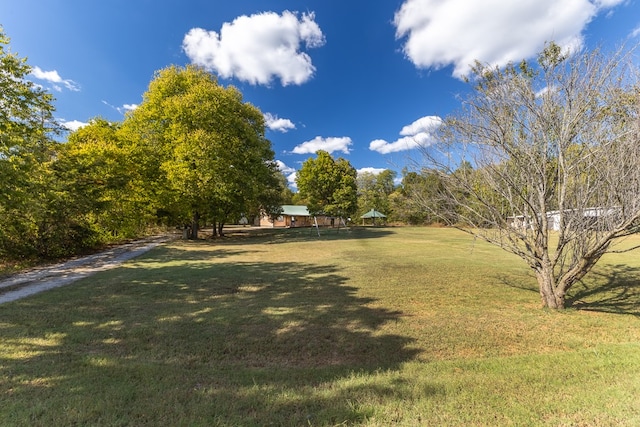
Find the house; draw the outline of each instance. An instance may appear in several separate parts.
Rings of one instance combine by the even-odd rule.
[[[618,220],[621,209],[614,207],[610,208],[598,207],[591,207],[579,210],[566,210],[564,214],[566,221],[572,218],[578,218],[581,224],[587,224],[591,227],[598,223],[599,223],[601,227],[607,228],[606,222]],[[561,211],[552,211],[546,213],[548,221],[548,228],[555,231],[559,231],[561,222]]]
[[[618,208],[612,208],[592,207],[579,210],[578,209],[564,210],[565,221],[571,217],[582,217],[582,223],[585,224],[585,218],[590,220],[586,222],[594,223],[600,219],[611,218],[619,212]],[[532,229],[534,224],[531,218],[523,215],[514,216],[506,217],[510,227],[523,229],[530,228]],[[550,211],[545,214],[547,218],[548,229],[556,231],[560,231],[561,217],[561,211],[557,210],[555,211]]]
[[[338,218],[323,215],[313,216],[309,213],[307,206],[301,205],[283,205],[281,213],[276,218],[272,218],[267,214],[263,212],[257,220],[255,224],[264,227],[270,227],[274,228],[281,227],[287,227],[291,228],[298,227],[310,227],[315,225],[329,227],[338,226],[339,222]]]

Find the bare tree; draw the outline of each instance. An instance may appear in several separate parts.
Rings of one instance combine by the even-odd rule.
[[[640,217],[640,89],[637,84],[637,71],[631,60],[632,51],[621,49],[609,55],[600,50],[564,56],[558,46],[552,43],[546,46],[535,65],[524,62],[501,69],[477,63],[469,80],[474,86],[474,91],[463,103],[460,111],[444,121],[435,144],[421,148],[427,163],[421,164],[439,173],[444,187],[438,194],[443,200],[437,205],[454,207],[455,211],[439,212],[442,218],[457,227],[521,257],[535,271],[543,306],[556,309],[564,308],[567,291],[590,271],[605,253],[614,251],[614,242],[636,231]]]

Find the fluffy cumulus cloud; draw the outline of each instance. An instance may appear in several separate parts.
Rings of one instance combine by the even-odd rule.
[[[296,154],[303,154],[314,153],[319,150],[323,150],[331,153],[339,151],[349,155],[350,151],[349,147],[352,145],[352,141],[350,137],[331,137],[325,138],[318,136],[312,140],[304,142],[294,148],[292,152]]]
[[[283,174],[287,175],[295,172],[295,169],[286,165],[285,163],[279,160],[276,160],[276,165],[277,163],[278,168]]]
[[[297,187],[296,181],[297,175],[297,171],[293,168],[288,166],[283,162],[279,160],[276,160],[276,162],[280,171],[284,174],[287,179],[287,181],[291,187]]]
[[[79,91],[80,89],[78,84],[72,80],[68,79],[63,79],[56,70],[48,71],[43,71],[40,67],[36,66],[32,69],[31,73],[36,79],[43,80],[52,84],[53,89],[59,92],[62,91],[63,87],[69,90],[74,91]]]
[[[387,169],[381,168],[366,167],[364,168],[358,169],[357,172],[359,175],[365,173],[369,173],[374,175],[378,175]]]
[[[61,122],[61,125],[65,128],[71,131],[75,131],[83,127],[88,125],[88,123],[82,122],[77,120],[74,120],[70,121],[65,121]]]
[[[371,142],[369,146],[370,150],[385,154],[413,149],[422,146],[428,146],[434,142],[433,133],[442,123],[441,118],[436,116],[425,116],[402,128],[400,132],[400,138],[393,142],[388,142],[382,139],[378,139]]]
[[[297,188],[297,171],[287,175],[287,180],[289,184],[289,186],[293,188]]]
[[[296,128],[294,123],[291,120],[287,119],[280,118],[275,115],[268,113],[264,113],[265,123],[267,128],[274,131],[278,131],[284,133],[288,132],[288,131]]]
[[[200,65],[224,78],[234,78],[254,84],[269,85],[273,79],[279,79],[283,86],[294,84],[299,85],[309,80],[315,72],[310,56],[302,50],[320,47],[325,43],[325,38],[312,13],[299,14],[285,10],[281,15],[273,12],[266,12],[249,16],[240,16],[230,23],[224,23],[219,33],[199,28],[193,28],[184,36],[182,48],[193,63]]]
[[[493,0],[405,0],[395,15],[396,37],[404,40],[403,50],[406,56],[416,67],[436,69],[452,65],[454,76],[460,78],[469,74],[471,65],[477,60],[499,66],[534,56],[544,47],[545,42],[553,40],[567,50],[579,49],[583,43],[582,33],[588,23],[597,15],[622,3],[627,0],[523,0],[515,1]]]

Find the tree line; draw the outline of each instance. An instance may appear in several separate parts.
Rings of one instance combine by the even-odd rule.
[[[220,233],[226,221],[263,210],[272,211],[280,205],[283,197],[283,178],[276,165],[270,141],[265,138],[264,118],[259,109],[244,101],[240,92],[232,86],[222,87],[212,75],[197,67],[169,67],[156,73],[143,97],[143,102],[121,122],[111,122],[98,118],[68,136],[66,141],[60,141],[63,130],[54,119],[53,97],[26,78],[31,70],[24,59],[9,51],[9,38],[0,34],[0,104],[0,178],[3,184],[0,191],[0,256],[7,258],[35,257],[54,258],[75,254],[108,242],[140,236],[154,226],[189,226],[190,237],[196,237],[202,220],[214,225],[214,232]]]
[[[258,108],[244,101],[240,92],[232,86],[224,87],[209,73],[200,68],[171,66],[156,72],[139,106],[118,123],[95,117],[85,126],[70,134],[55,121],[52,95],[27,79],[31,69],[25,59],[10,51],[8,37],[0,32],[0,104],[0,180],[0,258],[57,258],[76,254],[107,243],[141,236],[155,227],[181,227],[194,239],[201,223],[211,225],[215,235],[222,235],[224,224],[244,217],[251,219],[262,212],[277,215],[282,204],[293,203],[307,204],[311,212],[348,217],[372,208],[389,213],[398,212],[397,220],[423,221],[418,212],[408,213],[409,198],[394,183],[395,173],[389,170],[378,175],[358,174],[348,161],[321,151],[305,162],[298,176],[299,193],[293,193],[276,165],[270,141],[266,138],[264,117]],[[411,173],[406,180],[413,185],[419,179]]]
[[[291,203],[306,205],[312,214],[324,214],[337,217],[350,218],[355,223],[361,215],[373,209],[385,215],[387,222],[410,225],[428,225],[442,222],[449,214],[446,210],[451,207],[437,202],[437,195],[440,188],[440,179],[435,171],[425,168],[417,170],[402,169],[401,181],[397,182],[397,173],[389,168],[378,173],[368,172],[357,172],[347,160],[342,158],[334,159],[328,152],[320,150],[316,153],[316,157],[306,160],[299,171],[296,180],[298,192],[291,195],[287,200]]]

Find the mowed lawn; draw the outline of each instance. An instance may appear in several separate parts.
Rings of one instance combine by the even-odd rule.
[[[356,228],[350,231],[323,230],[320,238],[311,230],[271,230],[218,240],[170,243],[118,268],[33,297],[0,306],[0,426],[323,426],[327,425],[406,426],[640,426],[640,251],[608,257],[573,292],[570,308],[560,313],[541,309],[534,277],[520,259],[455,230],[439,228]],[[640,244],[640,236],[623,244]]]

